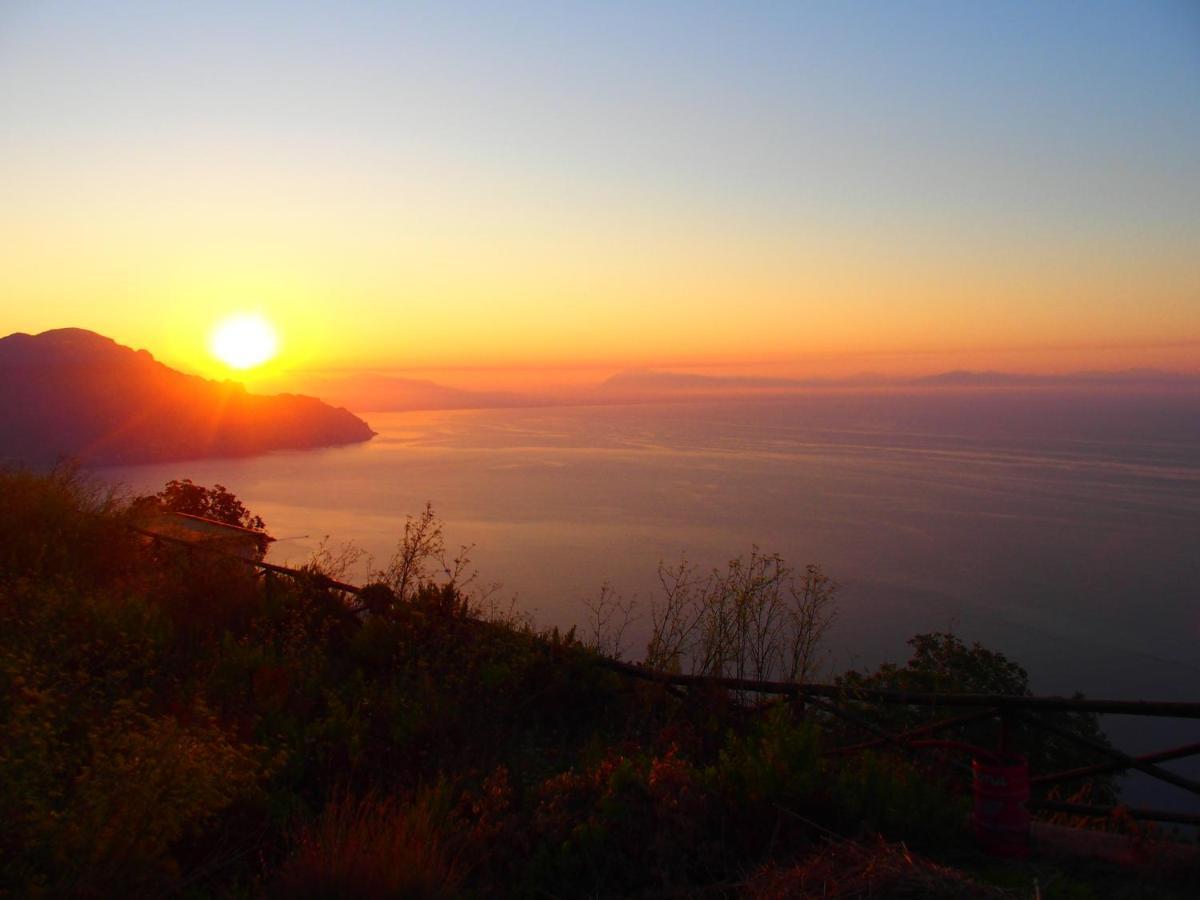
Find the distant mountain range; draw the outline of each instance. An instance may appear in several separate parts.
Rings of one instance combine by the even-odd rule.
[[[344,374],[314,374],[289,376],[289,383],[352,409],[373,412],[424,410],[479,409],[546,405],[547,398],[508,391],[481,391],[451,387],[430,380],[367,372],[352,372]]]
[[[1158,387],[1200,385],[1200,375],[1145,368],[1136,368],[1116,371],[1084,371],[1056,374],[1011,373],[988,371],[953,371],[909,380],[903,383],[918,385],[939,386],[1086,386],[1090,385],[1129,386],[1154,386]]]
[[[791,378],[709,375],[645,369],[632,369],[615,374],[600,384],[599,390],[612,398],[688,396],[758,392],[782,392],[816,388],[1033,387],[1200,387],[1200,375],[1149,369],[1135,369],[1108,372],[1090,371],[1046,375],[987,371],[952,371],[928,376],[897,378],[873,374],[864,374],[841,378]]]
[[[276,449],[302,449],[366,441],[375,435],[366,422],[344,409],[333,407],[312,397],[289,394],[262,396],[248,393],[239,383],[214,381],[172,370],[143,350],[136,351],[88,330],[67,328],[31,335],[19,333],[0,339],[0,460],[42,463],[71,457],[92,463],[135,463],[204,457],[249,455]]]
[[[897,378],[871,373],[836,378],[820,377],[799,378],[701,374],[642,368],[623,370],[596,384],[552,387],[537,393],[455,388],[424,379],[369,372],[290,374],[286,383],[353,409],[379,412],[392,411],[516,408],[579,404],[600,405],[711,398],[758,394],[781,394],[824,389],[896,389],[977,388],[1133,388],[1168,389],[1182,387],[1200,388],[1200,376],[1150,369],[1133,369],[1113,372],[1091,371],[1050,375],[985,371],[952,371],[926,376]]]

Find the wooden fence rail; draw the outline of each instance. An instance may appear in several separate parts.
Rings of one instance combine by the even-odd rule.
[[[1200,796],[1200,783],[1160,767],[1156,763],[1200,754],[1200,744],[1190,744],[1135,758],[1047,721],[1036,713],[1071,711],[1191,719],[1200,718],[1200,702],[1093,700],[1081,698],[906,691],[834,685],[773,682],[667,673],[601,657],[596,664],[624,675],[674,687],[721,688],[736,691],[789,696],[804,701],[854,724],[876,737],[872,740],[833,749],[832,754],[846,754],[888,745],[908,753],[920,748],[923,738],[942,730],[996,716],[1003,723],[1014,719],[1078,744],[1109,761],[1033,778],[1030,785],[1048,785],[1094,775],[1135,770]],[[978,708],[975,712],[944,719],[894,734],[839,706],[837,701],[944,708]],[[1029,801],[1029,808],[1093,817],[1109,817],[1115,808],[1038,799]],[[1136,808],[1124,808],[1132,818],[1200,826],[1200,814]]]
[[[1053,696],[1033,697],[1013,695],[910,691],[805,683],[761,681],[746,679],[690,675],[663,672],[616,660],[602,658],[597,660],[598,665],[634,677],[659,683],[685,687],[718,687],[734,691],[802,697],[819,697],[838,700],[856,700],[877,703],[952,708],[982,707],[997,710],[1064,711],[1200,719],[1200,702],[1104,700]]]

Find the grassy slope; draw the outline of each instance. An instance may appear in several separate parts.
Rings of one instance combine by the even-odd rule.
[[[116,892],[314,896],[727,896],[970,896],[1000,895],[978,881],[1001,882],[1010,896],[1031,896],[1035,877],[1046,896],[1163,896],[1185,885],[1040,861],[1022,866],[990,865],[975,854],[961,827],[967,804],[957,786],[894,757],[866,755],[835,763],[822,750],[845,737],[834,723],[778,705],[748,710],[721,694],[682,700],[654,686],[631,683],[591,664],[591,653],[570,636],[537,634],[519,622],[489,619],[456,587],[425,581],[399,601],[381,591],[366,617],[347,611],[347,597],[310,582],[259,578],[240,564],[151,545],[125,528],[127,506],[63,473],[45,476],[0,472],[0,796],[0,891],[106,896]]]

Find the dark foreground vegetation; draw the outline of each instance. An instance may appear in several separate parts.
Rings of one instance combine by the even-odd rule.
[[[963,826],[969,804],[962,775],[934,755],[920,764],[889,753],[834,756],[828,750],[863,737],[834,719],[784,703],[757,705],[720,691],[685,696],[595,666],[613,609],[599,603],[593,639],[537,631],[514,616],[499,614],[472,591],[463,559],[445,561],[437,522],[430,513],[411,521],[396,558],[358,598],[331,588],[323,576],[341,577],[353,554],[322,551],[301,579],[263,577],[241,561],[152,541],[127,527],[148,506],[187,502],[243,525],[257,520],[229,494],[177,483],[157,497],[130,502],[85,485],[70,470],[44,475],[0,473],[0,895],[412,897],[496,896],[1005,897],[1190,896],[1188,875],[1072,868],[1047,860],[1001,865],[979,856]],[[779,593],[781,561],[757,555],[701,580],[683,565],[664,581],[669,597],[653,610],[655,634],[649,653],[660,665],[805,676],[813,649],[797,643],[822,616],[827,584],[815,569],[801,573],[797,593]],[[942,634],[917,637],[909,665],[847,676],[847,684],[934,685],[940,689],[1028,692],[1024,671],[1003,657]],[[765,643],[741,620],[747,596],[789,625]],[[1094,719],[1077,717],[1070,726],[1100,737]],[[1066,763],[1067,748],[1025,748]]]

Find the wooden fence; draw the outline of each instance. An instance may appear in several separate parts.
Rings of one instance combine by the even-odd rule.
[[[1132,701],[1064,697],[912,691],[699,676],[662,672],[611,659],[599,658],[596,664],[627,676],[676,687],[714,689],[787,696],[814,706],[873,735],[869,740],[833,749],[831,753],[843,755],[875,748],[891,748],[909,753],[941,743],[928,738],[946,730],[985,719],[997,719],[1000,724],[997,752],[1007,753],[1010,727],[1015,722],[1049,733],[1104,758],[1105,762],[1050,773],[1036,774],[1029,780],[1032,787],[1045,787],[1079,781],[1094,776],[1136,770],[1200,798],[1200,782],[1160,767],[1159,763],[1200,754],[1200,742],[1133,757],[1038,716],[1045,712],[1078,712],[1200,720],[1200,703],[1167,701]],[[911,706],[947,710],[971,709],[969,713],[947,717],[901,732],[892,733],[846,707],[852,703]],[[1027,804],[1030,809],[1106,818],[1115,810],[1111,807],[1032,798]],[[1200,826],[1200,813],[1122,807],[1132,818]]]
[[[725,690],[751,694],[786,696],[848,722],[872,736],[867,740],[832,749],[831,754],[844,755],[874,748],[889,748],[910,754],[944,742],[932,741],[932,736],[955,727],[987,719],[999,720],[998,752],[1007,753],[1010,727],[1015,722],[1049,733],[1094,753],[1106,761],[1051,773],[1034,774],[1029,780],[1032,787],[1045,787],[1079,781],[1095,776],[1136,770],[1200,798],[1200,782],[1160,767],[1160,763],[1200,754],[1200,742],[1133,757],[1047,720],[1038,713],[1071,712],[1200,720],[1200,702],[1109,700],[1054,696],[1032,696],[913,691],[691,675],[660,671],[597,655],[595,665],[625,676],[679,689]],[[234,555],[215,548],[133,527],[135,531],[151,539],[227,557],[257,569],[266,576],[279,575],[356,596],[363,589],[314,572],[295,569]],[[851,704],[896,705],[946,710],[971,710],[893,734],[847,707]],[[1105,818],[1114,812],[1114,807],[1033,798],[1027,803],[1029,809]],[[1200,813],[1121,807],[1132,819],[1200,826]]]

